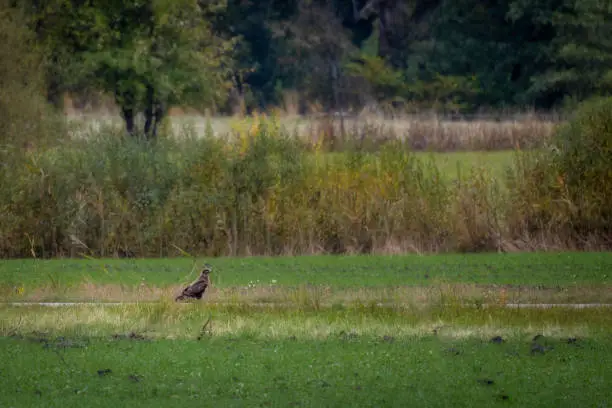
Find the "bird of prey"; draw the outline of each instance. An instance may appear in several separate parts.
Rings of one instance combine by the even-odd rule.
[[[205,264],[202,270],[198,279],[184,289],[174,300],[177,301],[188,299],[201,299],[203,295],[206,290],[210,285],[210,280],[209,275],[212,270],[212,266]]]

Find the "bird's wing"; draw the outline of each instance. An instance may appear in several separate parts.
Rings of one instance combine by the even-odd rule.
[[[193,294],[201,293],[201,292],[205,291],[208,286],[208,281],[201,280],[195,282],[187,288],[185,289],[186,293]]]

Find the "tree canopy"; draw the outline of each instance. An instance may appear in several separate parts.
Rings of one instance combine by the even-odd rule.
[[[561,104],[568,98],[581,100],[596,94],[609,94],[612,88],[612,4],[607,0],[240,0],[30,0],[24,3],[37,39],[49,53],[45,70],[49,100],[57,104],[63,92],[102,91],[113,96],[121,110],[128,131],[154,137],[159,123],[172,105],[202,107],[211,106],[229,113],[235,95],[249,109],[262,109],[281,104],[287,92],[299,93],[301,111],[309,104],[318,104],[324,109],[342,109],[374,103],[400,104],[411,108],[470,111],[480,108],[550,108]]]
[[[37,46],[36,38],[33,32],[27,29],[26,23],[27,19],[22,10],[11,8],[8,0],[0,0],[0,163],[0,169],[7,163],[3,161],[12,155],[16,148],[43,142],[49,123],[42,120],[48,111],[44,98],[41,92],[45,86],[44,75],[44,58],[42,50]]]
[[[234,42],[215,33],[211,24],[212,16],[224,10],[223,4],[193,0],[92,0],[84,2],[77,0],[49,0],[45,6],[38,5],[40,12],[36,15],[38,31],[42,39],[47,42],[57,66],[51,68],[65,90],[96,89],[113,95],[130,134],[140,133],[148,137],[155,137],[157,128],[170,107],[177,104],[198,107],[223,102],[227,92],[232,64],[230,53]],[[143,113],[144,121],[140,129],[136,119],[139,113]]]

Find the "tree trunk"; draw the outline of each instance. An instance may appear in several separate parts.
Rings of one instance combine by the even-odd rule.
[[[379,35],[379,44],[378,49],[379,57],[384,58],[388,58],[391,52],[390,45],[390,38],[393,34],[391,24],[391,15],[390,17],[391,9],[391,1],[387,0],[381,0],[379,3],[378,15]]]
[[[159,125],[160,125],[165,115],[165,106],[155,95],[155,91],[152,85],[148,85],[147,88],[145,116],[144,134],[147,139],[156,139]]]
[[[134,110],[130,108],[124,107],[121,108],[122,112],[122,116],[124,120],[127,133],[131,136],[135,136],[135,119]]]
[[[120,107],[123,120],[124,120],[127,133],[131,136],[135,136],[136,133],[135,122],[136,113],[135,108],[135,97],[128,92],[122,94],[121,92],[115,91],[115,100],[116,104]]]
[[[63,98],[63,94],[60,86],[59,81],[55,80],[53,76],[48,80],[47,91],[47,102],[52,105],[55,109],[60,110],[64,109]]]
[[[340,89],[339,91],[340,72],[340,68],[338,63],[331,57],[329,62],[330,68],[330,74],[332,86],[332,90],[334,101],[334,112],[339,112],[340,124],[340,131],[343,144],[346,138],[344,118],[344,112],[343,114],[344,105],[341,100]]]
[[[164,105],[160,101],[156,101],[154,111],[154,122],[152,132],[152,138],[155,139],[157,138],[158,130],[159,124],[160,126],[166,114],[166,110]]]
[[[155,128],[155,91],[152,85],[148,84],[146,92],[146,105],[144,114],[145,114],[144,134],[147,139],[152,138],[152,128]]]

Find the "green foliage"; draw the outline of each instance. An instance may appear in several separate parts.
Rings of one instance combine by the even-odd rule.
[[[6,377],[0,403],[5,406],[37,406],[43,398],[61,400],[64,407],[80,407],[85,399],[93,406],[118,405],[161,407],[199,407],[205,400],[221,406],[282,406],[303,405],[305,400],[314,406],[392,407],[401,405],[470,407],[475,404],[501,408],[513,403],[519,406],[572,406],[567,401],[579,402],[582,406],[604,406],[609,398],[606,378],[612,375],[610,341],[606,337],[579,339],[577,344],[570,344],[559,336],[546,336],[545,341],[555,349],[537,356],[530,353],[529,331],[520,336],[515,334],[503,344],[486,343],[485,339],[399,336],[371,332],[366,335],[353,333],[350,324],[362,322],[341,312],[326,315],[323,323],[315,316],[297,317],[304,328],[317,332],[322,324],[340,321],[346,329],[331,333],[325,340],[293,337],[275,323],[274,317],[263,320],[254,332],[245,331],[238,336],[206,337],[200,341],[182,339],[170,340],[109,339],[111,330],[100,330],[107,338],[86,337],[84,328],[67,337],[42,339],[39,333],[0,339],[0,367]],[[183,310],[184,314],[174,319],[200,326],[206,315],[201,309]],[[281,332],[280,338],[261,338],[258,333],[269,327]],[[133,313],[116,316],[123,321]],[[394,318],[378,318],[391,324]]]
[[[213,283],[216,288],[223,289],[248,286],[251,281],[260,281],[262,288],[267,288],[273,280],[279,288],[295,288],[307,283],[318,286],[326,286],[334,290],[386,288],[404,286],[435,286],[440,283],[464,285],[536,285],[569,287],[575,285],[588,286],[601,285],[604,291],[612,282],[612,252],[587,253],[575,252],[562,254],[554,253],[470,254],[443,254],[424,256],[414,254],[353,256],[353,257],[325,255],[311,256],[251,257],[222,257],[214,259],[215,275]],[[58,276],[65,287],[77,288],[81,284],[110,285],[117,284],[126,287],[138,287],[144,280],[153,287],[165,288],[178,284],[195,265],[199,266],[204,260],[181,256],[172,258],[140,259],[60,259],[46,260],[24,259],[4,260],[0,265],[0,287],[24,286],[26,295],[36,296],[36,289],[43,288],[49,283],[49,276]]]
[[[11,7],[9,1],[0,0],[0,190],[5,197],[20,193],[15,189],[15,180],[20,175],[19,168],[26,153],[31,150],[42,149],[55,144],[64,137],[65,129],[61,122],[48,107],[41,92],[44,86],[41,68],[44,62],[44,56],[35,41],[34,33],[29,30],[26,24],[26,19],[21,10]],[[2,217],[0,232],[17,228],[18,221],[14,218]],[[0,200],[0,213],[6,214],[9,210],[6,201]]]
[[[562,187],[566,190],[570,200],[570,209],[574,215],[574,224],[584,233],[591,231],[606,231],[612,223],[612,212],[609,205],[612,199],[612,97],[590,100],[581,105],[571,122],[559,130],[555,145],[557,152],[554,158],[554,163],[557,167],[561,178]]]
[[[567,222],[565,201],[558,199],[558,174],[552,163],[552,158],[549,151],[530,151],[525,152],[517,151],[515,155],[515,163],[507,174],[507,185],[513,193],[512,200],[508,209],[509,229],[510,236],[514,238],[521,237],[528,241],[532,239],[542,239],[546,232],[552,230],[557,231],[562,228]]]
[[[194,0],[105,2],[97,0],[82,4],[75,0],[27,0],[21,6],[32,15],[31,24],[49,55],[45,68],[48,98],[57,104],[63,91],[83,94],[100,89],[113,95],[123,108],[130,130],[141,126],[131,123],[136,111],[148,116],[154,127],[170,105],[211,106],[226,113],[236,97],[251,111],[281,104],[285,92],[297,92],[301,99],[294,104],[303,112],[309,104],[332,109],[356,108],[373,101],[407,105],[410,109],[473,111],[482,107],[553,108],[569,95],[580,101],[591,96],[608,94],[612,88],[609,3],[605,0],[508,0],[499,2],[468,0],[422,0],[372,3],[366,0],[337,0],[330,2],[304,0],[247,2],[236,0],[204,2]],[[342,64],[354,53],[365,57],[360,66]]]
[[[606,96],[612,93],[612,8],[608,0],[600,0],[568,1],[563,8],[556,10],[553,16],[553,23],[557,30],[557,36],[554,41],[555,49],[553,56],[554,66],[539,79],[545,82],[549,87],[560,88],[581,100],[587,99],[594,95]]]
[[[297,11],[293,17],[276,25],[275,38],[283,38],[283,42],[289,48],[288,52],[292,59],[292,63],[285,65],[283,71],[293,77],[296,88],[308,97],[310,101],[322,104],[326,110],[342,108],[345,103],[342,93],[344,74],[342,68],[342,62],[345,58],[354,48],[349,39],[347,31],[335,14],[332,4],[323,2],[313,2],[306,0],[300,0],[298,4]]]
[[[559,241],[572,242],[579,248],[603,237],[609,237],[612,214],[608,204],[612,198],[612,98],[597,98],[581,104],[570,122],[558,128],[554,139],[550,146],[544,150],[523,153],[517,156],[517,161],[509,180],[509,185],[516,193],[509,217],[516,220],[514,234],[540,237],[550,231],[556,231]]]
[[[228,56],[233,43],[216,36],[211,26],[209,14],[218,13],[222,8],[217,1],[202,5],[193,0],[167,1],[90,2],[86,5],[77,6],[70,0],[51,0],[37,17],[39,24],[48,28],[41,34],[55,55],[73,54],[61,75],[63,86],[69,89],[83,89],[92,88],[114,95],[116,103],[121,107],[128,131],[132,133],[136,132],[135,118],[138,113],[143,113],[147,122],[140,132],[150,137],[155,135],[158,126],[169,107],[179,104],[198,108],[223,102],[228,89],[227,82],[231,60]]]
[[[404,80],[400,71],[389,66],[384,59],[375,55],[369,55],[363,52],[357,57],[359,61],[349,61],[344,65],[348,75],[363,79],[371,88],[370,92],[373,97],[380,102],[384,102],[395,97],[400,97],[404,95],[406,86]]]
[[[31,147],[35,145],[42,146],[53,140],[57,135],[54,131],[58,129],[53,122],[51,112],[47,109],[41,90],[44,86],[42,71],[44,56],[37,44],[34,33],[28,29],[26,23],[27,19],[19,9],[11,7],[9,1],[1,0],[0,6],[0,161],[8,165],[8,160],[25,148]]]
[[[431,108],[435,111],[446,112],[454,112],[467,110],[474,106],[474,102],[480,93],[478,81],[475,76],[470,77],[446,75],[435,74],[430,79],[421,79],[407,85],[408,91],[408,98],[417,111],[423,109]]]
[[[374,56],[362,52],[354,59],[345,64],[347,75],[361,79],[370,87],[369,94],[379,103],[383,105],[391,103],[415,110],[431,109],[437,111],[461,111],[471,106],[478,92],[478,84],[476,78],[435,74],[423,76],[424,78],[408,79],[402,71],[392,67],[382,57]]]
[[[275,121],[256,118],[250,130],[226,139],[215,136],[158,139],[157,143],[136,141],[106,129],[53,150],[32,152],[13,167],[0,200],[0,251],[4,256],[117,255],[130,252],[141,255],[162,256],[176,254],[177,248],[191,253],[211,255],[401,252],[421,252],[511,250],[521,243],[512,243],[525,228],[545,231],[565,213],[551,210],[565,205],[557,182],[558,166],[535,167],[517,164],[514,178],[505,183],[500,177],[498,158],[492,169],[463,164],[464,173],[443,164],[443,157],[422,158],[410,151],[410,141],[364,142],[371,135],[360,136],[360,142],[347,140],[342,153],[325,153],[323,143],[309,144],[282,130]],[[585,194],[581,201],[570,201],[597,220],[596,210],[605,196]],[[592,233],[605,232],[605,217]],[[367,153],[362,147],[371,143],[381,147]],[[474,155],[454,156],[455,161],[478,158]],[[576,243],[571,233],[564,244],[571,247]],[[558,236],[544,234],[544,241]]]

